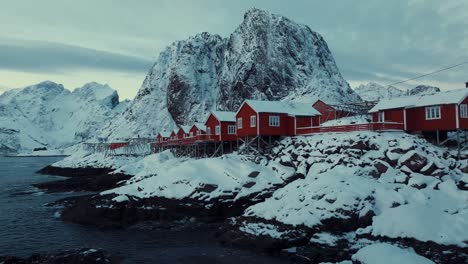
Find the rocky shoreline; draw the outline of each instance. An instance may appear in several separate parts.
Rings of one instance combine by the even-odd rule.
[[[131,176],[114,174],[111,169],[93,168],[64,168],[46,167],[41,173],[66,176],[86,182],[102,177],[108,177],[110,182],[95,189],[104,191],[118,186],[122,187],[96,195],[67,198],[54,203],[64,206],[60,216],[63,221],[108,228],[126,228],[152,221],[164,224],[183,222],[190,224],[201,223],[214,223],[218,230],[216,239],[225,246],[244,248],[287,259],[294,263],[304,263],[339,262],[352,259],[353,263],[361,263],[354,258],[361,249],[374,244],[394,245],[399,250],[410,251],[435,263],[468,263],[468,248],[462,246],[464,242],[445,242],[437,237],[417,239],[411,232],[394,235],[383,235],[369,231],[382,214],[379,210],[399,210],[416,203],[411,196],[416,195],[428,203],[432,199],[446,199],[447,195],[458,195],[467,188],[466,178],[461,177],[449,178],[456,174],[466,173],[468,166],[466,161],[457,161],[446,151],[436,149],[417,138],[405,136],[400,143],[393,137],[370,134],[349,140],[332,138],[318,141],[299,139],[280,142],[271,151],[260,156],[245,157],[244,163],[252,161],[254,165],[242,171],[242,175],[231,175],[231,162],[238,162],[235,158],[224,158],[209,160],[210,164],[218,161],[228,176],[222,179],[235,179],[237,186],[227,188],[209,181],[190,180],[163,169],[161,174],[173,175],[168,179],[156,171],[148,170],[148,175],[135,176],[123,185],[119,185],[120,181]],[[119,173],[147,166],[159,166],[176,158],[164,158],[156,156],[134,162]],[[301,216],[299,224],[287,224],[289,214],[305,214],[309,217],[319,219],[316,224],[306,223],[307,217]],[[204,166],[204,160],[196,161],[182,161],[185,166]],[[271,174],[280,171],[293,171],[282,175],[280,182]],[[84,189],[76,182],[62,189]],[[342,176],[327,172],[339,167],[350,174],[338,171]],[[178,188],[184,188],[184,196],[172,196],[174,192]],[[379,202],[380,208],[366,211],[361,208],[375,206]],[[270,168],[265,179],[265,171],[261,172],[259,165]],[[207,170],[202,176],[209,180],[212,172]],[[269,216],[269,211],[283,210],[281,214],[276,211],[273,218]],[[449,209],[458,215],[461,209]],[[290,199],[279,203],[288,194]],[[215,176],[224,177],[215,170]],[[172,166],[180,166],[176,163],[168,163]],[[354,196],[342,196],[343,192]],[[268,201],[268,206],[260,207]],[[288,212],[282,208],[291,208]],[[266,179],[270,184],[263,184]]]
[[[12,256],[0,256],[0,263],[5,264],[53,264],[57,263],[64,264],[74,264],[78,263],[85,264],[118,264],[122,261],[118,258],[113,256],[107,252],[101,249],[81,248],[83,249],[77,249],[60,252],[53,252],[41,253],[35,254],[25,258],[16,257]]]
[[[33,186],[50,193],[57,192],[98,192],[117,187],[120,182],[130,179],[132,177],[121,173],[111,174],[113,170],[109,168],[94,168],[90,167],[80,168],[61,168],[50,165],[36,172],[40,174],[67,177],[67,179],[35,184]]]

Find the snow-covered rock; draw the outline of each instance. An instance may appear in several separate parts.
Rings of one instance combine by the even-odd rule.
[[[123,211],[127,203],[134,206],[137,200],[143,207],[149,204],[155,208],[162,206],[166,211],[181,203],[186,207],[177,211],[177,215],[192,209],[198,213],[217,205],[215,212],[231,213],[235,203],[237,216],[228,219],[223,237],[232,242],[252,243],[260,246],[287,249],[294,245],[298,255],[313,257],[319,254],[322,261],[349,261],[354,254],[353,261],[364,263],[383,263],[372,258],[387,252],[393,252],[399,256],[424,261],[428,259],[437,263],[463,263],[468,257],[468,191],[463,188],[468,176],[463,170],[466,166],[466,161],[457,161],[448,150],[432,145],[422,138],[400,132],[353,132],[349,133],[335,133],[287,138],[277,142],[271,151],[257,157],[241,155],[235,153],[216,158],[195,159],[175,157],[168,151],[150,155],[146,157],[106,157],[102,154],[77,153],[53,165],[60,167],[88,167],[113,168],[115,172],[134,176],[121,186],[101,193],[102,199],[111,199],[112,203],[103,203],[97,198],[93,198],[97,206],[117,206]],[[170,202],[171,206],[163,207],[165,202]],[[158,198],[164,198],[159,205]],[[194,203],[200,206],[193,209]]]
[[[161,52],[155,64],[150,70],[135,99],[125,113],[102,130],[101,135],[117,138],[139,135],[143,136],[154,135],[159,129],[169,130],[178,125],[199,121],[203,121],[208,111],[217,109],[235,111],[244,99],[286,100],[309,101],[317,97],[328,102],[339,103],[359,101],[359,97],[342,77],[327,45],[322,37],[305,25],[298,24],[284,17],[256,9],[250,9],[245,13],[243,22],[227,39],[207,33],[202,33],[188,39],[175,42]]]
[[[0,96],[0,144],[2,148],[11,152],[24,151],[30,151],[35,148],[63,148],[95,136],[96,131],[102,127],[104,123],[122,112],[128,103],[120,104],[117,92],[106,85],[95,83],[88,83],[72,92],[66,89],[62,85],[49,81],[44,82],[23,88],[14,89],[7,91]]]
[[[420,264],[435,264],[432,261],[415,253],[412,249],[403,249],[399,247],[389,244],[383,243],[377,243],[365,247],[361,249],[352,257],[353,261],[358,261],[363,264],[399,264],[403,263]]]

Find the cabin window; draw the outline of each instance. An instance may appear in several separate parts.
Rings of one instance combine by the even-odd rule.
[[[381,111],[383,112],[378,112],[378,122],[385,122],[385,112]]]
[[[256,116],[251,116],[250,119],[250,127],[256,127]]]
[[[207,127],[207,131],[206,129],[208,135],[211,135],[211,127]]]
[[[228,134],[232,134],[231,135],[235,134],[235,126],[233,125],[229,125],[228,128]]]
[[[238,118],[237,121],[237,127],[238,129],[242,129],[242,118]]]
[[[220,135],[221,131],[220,133],[220,126],[219,125],[215,127],[215,133],[216,135]]]
[[[426,120],[436,119],[440,119],[441,118],[440,107],[441,106],[432,106],[430,107],[426,107],[425,110],[426,116]]]
[[[468,105],[466,104],[461,104],[460,107],[460,114],[461,118],[468,118]]]
[[[197,135],[201,135],[201,131],[199,129],[197,132]]]
[[[269,116],[269,126],[277,127],[280,126],[280,117],[278,116]]]
[[[189,136],[192,137],[193,137],[193,132],[190,132]]]

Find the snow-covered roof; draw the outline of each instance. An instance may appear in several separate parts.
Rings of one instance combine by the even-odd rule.
[[[249,100],[245,100],[244,104],[246,103],[254,109],[258,113],[283,113],[295,116],[311,116],[322,115],[316,109],[312,107],[312,103],[299,103],[283,101],[267,101]]]
[[[384,99],[378,102],[369,112],[377,112],[381,110],[401,108],[410,108],[426,106],[434,105],[453,104],[460,104],[468,95],[468,89],[460,89],[444,92],[440,92],[428,94],[412,96],[396,97],[397,98]]]
[[[206,129],[206,128],[205,124],[199,122],[195,122],[193,126],[195,126],[200,130],[205,131]]]
[[[236,114],[235,112],[221,111],[213,111],[211,112],[219,121],[224,122],[235,122],[235,118]]]
[[[171,133],[171,131],[162,131],[157,134],[161,135],[161,137],[170,137]]]
[[[181,129],[185,132],[183,133],[189,133],[189,132],[191,128],[191,126],[183,125],[181,125],[180,128]]]

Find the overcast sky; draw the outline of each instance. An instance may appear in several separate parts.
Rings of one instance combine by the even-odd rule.
[[[63,84],[71,90],[91,81],[107,83],[117,90],[123,98],[133,98],[140,86],[147,72],[163,48],[176,40],[180,40],[204,31],[219,34],[224,37],[232,33],[242,20],[243,14],[251,6],[281,14],[318,32],[325,38],[345,79],[353,86],[370,81],[387,84],[468,60],[468,1],[413,0],[409,1],[367,0],[356,1],[336,0],[321,1],[303,0],[290,1],[274,0],[249,0],[223,1],[219,0],[175,1],[74,0],[43,0],[39,1],[23,0],[0,0],[0,93],[6,89],[20,87],[46,80],[51,80]],[[462,88],[464,82],[468,80],[468,64],[455,69],[400,86],[404,88],[418,84],[436,85],[444,89]]]

